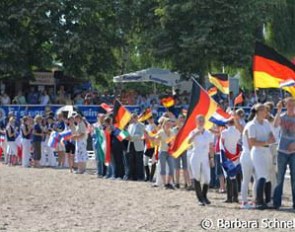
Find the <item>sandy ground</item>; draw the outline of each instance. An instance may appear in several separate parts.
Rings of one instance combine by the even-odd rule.
[[[182,190],[166,190],[159,188],[153,188],[149,183],[114,180],[97,179],[92,170],[88,170],[88,174],[82,175],[71,174],[66,170],[61,170],[45,168],[41,169],[24,169],[20,167],[8,167],[0,164],[0,231],[203,231],[201,224],[202,220],[207,219],[211,220],[216,231],[266,231],[265,226],[261,221],[263,218],[271,220],[293,220],[295,213],[291,210],[290,181],[286,182],[284,202],[285,208],[279,211],[271,210],[264,211],[250,210],[240,210],[238,204],[227,204],[222,202],[226,195],[217,193],[210,189],[209,197],[213,203],[209,206],[203,207],[196,205],[195,193]],[[225,229],[217,228],[218,219],[235,220],[247,220],[258,221],[260,228],[246,229]],[[277,231],[291,231],[295,229],[277,229]]]

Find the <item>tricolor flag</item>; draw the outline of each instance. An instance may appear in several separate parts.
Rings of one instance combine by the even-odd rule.
[[[211,116],[209,120],[213,123],[219,126],[223,126],[230,120],[231,116],[231,115],[223,111],[223,109],[218,106],[218,107],[215,113],[214,112],[212,116]]]
[[[218,89],[214,86],[214,87],[209,88],[207,91],[210,97],[211,95],[211,97],[217,94],[218,93]]]
[[[114,134],[118,139],[119,141],[123,141],[125,139],[129,136],[129,133],[125,130],[121,130],[117,128],[114,130]]]
[[[217,104],[208,94],[197,82],[193,81],[193,85],[192,87],[190,103],[186,120],[183,126],[179,131],[169,151],[172,155],[176,158],[182,154],[186,150],[187,150],[190,145],[188,136],[192,130],[196,128],[196,115],[204,115],[206,120],[205,127],[208,129],[212,127],[212,123],[209,120],[216,110],[217,108]]]
[[[66,141],[70,140],[72,136],[72,131],[70,130],[66,130],[68,131],[64,131],[60,133],[60,138]]]
[[[114,126],[122,130],[123,129],[124,129],[127,124],[128,124],[131,119],[132,116],[130,112],[116,99],[114,106],[113,115],[113,120]]]
[[[48,140],[48,146],[52,148],[56,148],[58,144],[60,141],[60,136],[59,132],[54,131],[52,132],[51,133]]]
[[[3,143],[5,140],[5,135],[4,134],[0,134],[0,143]]]
[[[242,92],[235,98],[234,102],[234,106],[235,106],[239,104],[243,103],[243,93]]]
[[[108,113],[112,112],[113,109],[112,106],[109,105],[105,103],[101,103],[101,105],[100,106]]]
[[[99,160],[104,162],[107,166],[110,163],[111,159],[111,142],[110,133],[107,131],[103,129],[97,128],[95,128],[95,132],[96,138],[97,139],[96,146],[98,154],[98,158]]]
[[[218,88],[221,92],[225,94],[229,94],[229,82],[228,75],[223,73],[219,74],[212,74],[208,73],[209,81],[211,83]]]
[[[237,145],[236,153],[234,154],[232,154],[225,148],[223,139],[221,137],[219,143],[220,151],[221,163],[223,168],[227,175],[227,177],[232,177],[236,176],[239,171],[240,171],[241,167],[239,160],[239,156],[240,152],[238,147]]]
[[[138,120],[139,122],[143,122],[147,120],[153,116],[152,113],[152,112],[151,108],[147,108],[139,115]]]
[[[286,81],[291,80],[295,80],[295,65],[287,59],[281,55],[271,48],[261,43],[257,42],[255,49],[255,53],[253,57],[253,66],[254,84],[255,88],[280,88],[280,83]],[[295,86],[290,87],[284,87],[284,89],[292,94],[292,96],[295,96]]]
[[[295,86],[295,80],[291,79],[288,80],[284,81],[281,81],[280,84],[279,88],[280,86],[280,88],[287,87],[291,87]]]
[[[161,103],[165,108],[169,108],[175,105],[175,102],[174,97],[170,96],[169,97],[165,97],[161,99]]]

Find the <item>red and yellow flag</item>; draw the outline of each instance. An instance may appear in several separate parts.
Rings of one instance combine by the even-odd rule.
[[[242,92],[235,98],[234,103],[235,106],[239,104],[243,103],[243,93]]]
[[[207,91],[210,97],[211,95],[211,97],[217,94],[218,90],[215,86],[210,88],[207,90]]]
[[[271,48],[261,43],[257,42],[255,49],[255,53],[253,57],[253,68],[254,84],[255,88],[280,88],[280,83],[284,81],[292,79],[295,80],[295,65],[286,58],[281,55]],[[284,87],[283,89],[289,92],[295,97],[295,86],[290,87]]]
[[[131,119],[132,116],[130,112],[116,99],[114,104],[113,115],[113,122],[114,126],[120,129],[121,130],[123,130],[128,123]]]
[[[209,81],[211,83],[218,88],[221,92],[225,94],[229,94],[229,82],[228,75],[223,73],[219,74],[212,74],[208,73]]]
[[[206,122],[205,126],[207,129],[211,128],[213,124],[208,120],[215,112],[217,108],[217,104],[208,94],[205,90],[201,88],[199,84],[193,81],[193,87],[192,87],[190,103],[187,117],[186,121],[183,126],[178,133],[169,151],[172,155],[177,158],[179,156],[186,150],[190,147],[188,136],[192,130],[196,128],[196,116],[201,115],[205,116]]]
[[[146,108],[139,116],[138,120],[139,122],[143,122],[147,120],[153,116],[152,113],[152,112],[151,108]]]
[[[173,97],[171,96],[167,97],[161,99],[161,103],[164,107],[169,108],[175,105],[175,101]]]

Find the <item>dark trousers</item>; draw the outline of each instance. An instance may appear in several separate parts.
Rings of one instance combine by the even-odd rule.
[[[115,177],[118,178],[123,178],[125,173],[124,172],[123,152],[123,150],[121,148],[121,146],[115,147],[117,146],[113,146],[112,151],[112,156],[115,168],[114,173],[115,171]]]
[[[143,151],[136,151],[134,147],[134,143],[131,142],[130,145],[129,162],[130,174],[129,179],[134,180],[144,180],[144,174],[143,155]]]

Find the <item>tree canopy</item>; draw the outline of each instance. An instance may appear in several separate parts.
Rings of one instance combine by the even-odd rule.
[[[64,72],[68,75],[92,80],[99,84],[104,85],[109,82],[112,76],[152,66],[167,68],[180,72],[185,77],[195,74],[199,74],[201,83],[205,73],[209,71],[221,71],[223,66],[229,72],[235,73],[239,70],[244,73],[245,83],[251,78],[251,60],[256,40],[264,41],[277,49],[291,59],[295,53],[294,37],[295,5],[292,0],[284,0],[280,1],[272,0],[173,0],[61,0],[57,1],[47,0],[38,1],[30,0],[1,0],[0,5],[0,78],[21,78],[32,75],[32,71],[36,70],[49,69],[56,63],[61,63]]]

